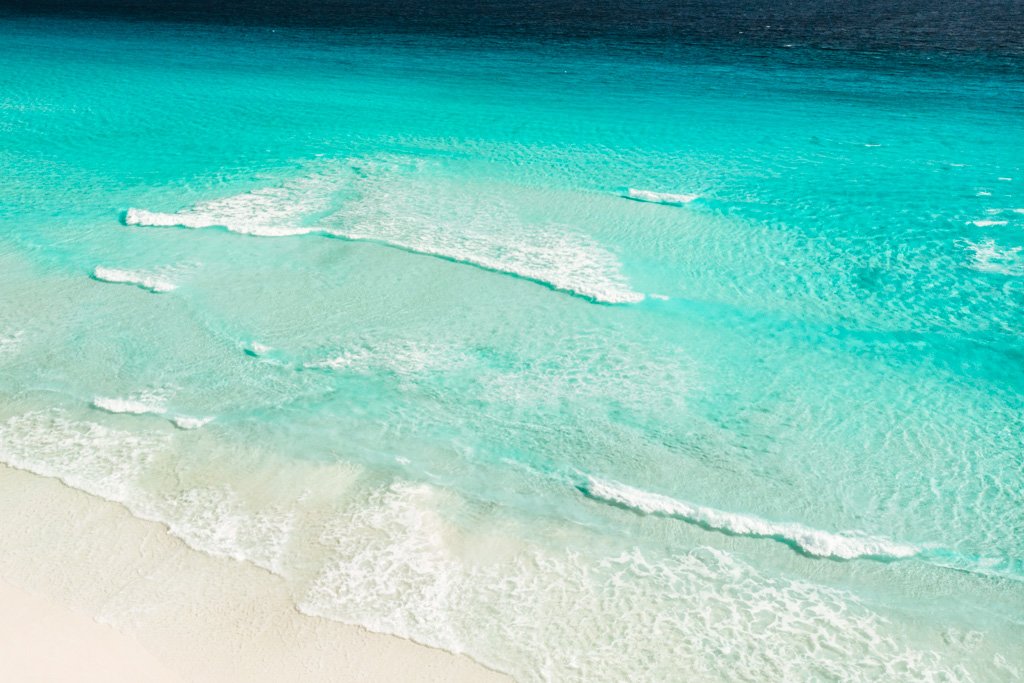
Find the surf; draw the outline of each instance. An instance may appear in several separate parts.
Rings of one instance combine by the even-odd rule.
[[[130,284],[154,293],[164,293],[172,291],[177,288],[177,285],[161,275],[139,271],[111,268],[98,266],[92,271],[93,278],[99,281],[116,284]]]
[[[679,194],[659,192],[628,188],[627,192],[624,197],[635,201],[673,206],[683,206],[700,198],[700,194]]]
[[[805,555],[821,558],[841,560],[867,559],[892,560],[910,558],[920,554],[923,549],[917,546],[854,532],[836,533],[819,530],[796,523],[770,521],[756,516],[719,510],[636,488],[616,482],[589,477],[579,487],[580,491],[589,498],[603,503],[615,505],[643,515],[654,515],[674,518],[711,530],[731,535],[770,539],[784,544]]]

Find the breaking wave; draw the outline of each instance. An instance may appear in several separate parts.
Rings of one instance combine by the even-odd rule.
[[[391,165],[379,164],[383,172],[357,181],[360,198],[335,206],[335,197],[344,190],[352,191],[352,177],[339,169],[311,174],[273,186],[202,203],[170,214],[129,207],[124,218],[125,225],[150,227],[221,228],[240,234],[269,237],[320,234],[352,241],[367,242],[511,276],[600,303],[619,304],[640,302],[646,297],[630,287],[614,254],[587,236],[567,226],[532,224],[521,219],[497,197],[482,197],[468,189],[438,186],[441,181],[390,175]],[[663,195],[667,204],[682,195]],[[424,203],[423,196],[434,197],[434,201]]]
[[[160,275],[138,271],[117,269],[98,266],[93,270],[93,277],[97,280],[110,283],[123,284],[131,284],[155,293],[163,293],[176,289],[176,285]]]
[[[172,419],[173,424],[180,429],[187,430],[197,429],[211,422],[215,418],[211,417],[200,417],[178,416]]]
[[[345,170],[339,167],[331,167],[308,175],[286,181],[279,185],[255,190],[201,203],[172,213],[155,212],[137,208],[129,208],[124,216],[125,225],[147,227],[181,227],[195,229],[220,227],[236,233],[270,237],[300,235],[317,232],[318,228],[308,223],[310,219],[329,209],[339,188],[343,187]]]
[[[414,233],[390,238],[363,233],[348,233],[336,232],[334,236],[352,241],[369,242],[402,250],[411,253],[435,257],[454,263],[512,276],[600,303],[615,304],[639,303],[645,299],[645,295],[630,288],[623,277],[615,271],[618,265],[611,254],[593,245],[584,244],[566,235],[551,235],[546,243],[524,244],[502,243],[482,235],[462,235],[447,241],[438,233]]]
[[[643,202],[662,204],[676,206],[684,205],[697,199],[701,196],[697,194],[682,194],[662,193],[644,190],[629,188],[625,196],[630,199]]]
[[[95,408],[112,413],[141,414],[148,414],[161,415],[166,412],[165,408],[158,403],[150,401],[134,399],[127,399],[100,397],[95,397],[91,403]]]
[[[642,514],[659,515],[680,519],[713,530],[734,535],[773,539],[783,543],[805,554],[819,557],[845,560],[868,558],[893,560],[913,557],[923,551],[919,547],[890,540],[852,533],[840,534],[818,530],[795,523],[774,522],[754,516],[728,512],[698,505],[634,488],[620,483],[604,481],[591,477],[580,488],[583,493],[594,500],[620,506]]]

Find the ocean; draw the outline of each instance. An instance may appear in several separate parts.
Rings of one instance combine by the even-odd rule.
[[[284,578],[298,610],[471,656],[522,681],[1012,681],[1024,678],[1024,8],[1018,1],[793,3],[743,1],[457,3],[243,2],[13,1],[0,11],[0,462],[54,478],[162,523],[197,551],[249,561]]]

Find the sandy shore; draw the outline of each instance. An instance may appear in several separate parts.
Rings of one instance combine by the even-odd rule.
[[[463,657],[366,630],[300,614],[294,609],[281,579],[252,565],[197,553],[169,534],[162,525],[133,518],[123,507],[67,487],[57,481],[0,465],[0,667],[9,681],[263,681],[502,681],[511,680]]]

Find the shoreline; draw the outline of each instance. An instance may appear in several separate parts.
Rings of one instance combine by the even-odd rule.
[[[6,607],[0,619],[0,658],[9,674],[20,680],[117,680],[186,681],[445,681],[464,682],[513,680],[468,658],[397,637],[300,613],[291,602],[283,579],[249,563],[205,555],[170,534],[162,524],[133,517],[125,507],[72,488],[57,480],[0,464],[0,531],[4,552],[0,554],[0,596]]]

